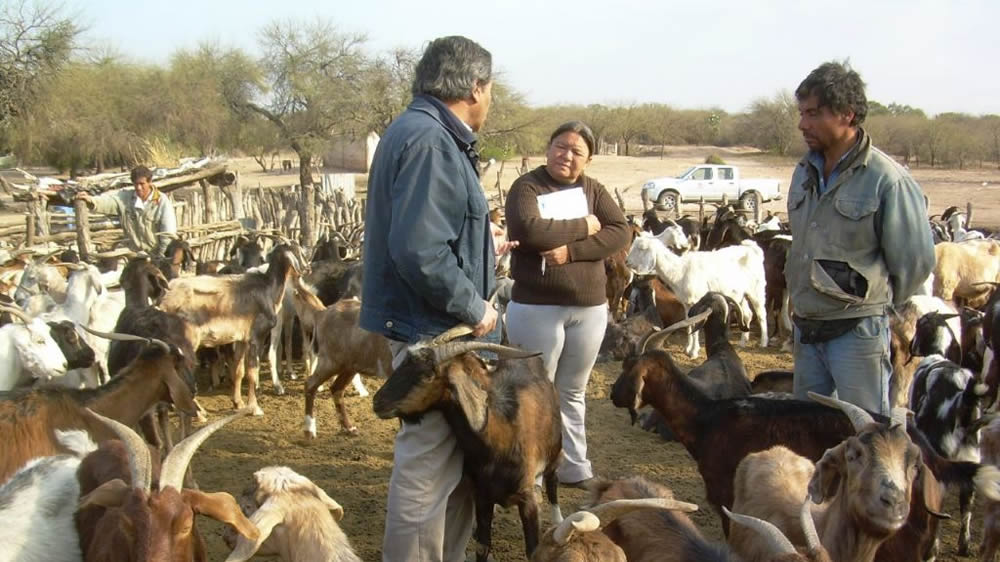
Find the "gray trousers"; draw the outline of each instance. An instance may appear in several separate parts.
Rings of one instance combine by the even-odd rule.
[[[464,562],[466,547],[472,534],[474,517],[474,498],[471,488],[463,478],[463,455],[448,423],[440,412],[432,411],[423,415],[419,424],[404,423],[395,438],[393,471],[390,477],[382,554],[382,562]],[[405,344],[390,341],[394,369],[401,361]]]
[[[511,302],[505,315],[509,342],[523,349],[540,351],[549,378],[554,384],[559,396],[562,425],[562,442],[564,458],[556,473],[561,482],[576,482],[593,476],[592,466],[588,459],[585,426],[585,390],[606,329],[608,312],[607,305],[584,307],[545,305],[533,305]]]
[[[888,393],[891,371],[889,322],[887,316],[865,317],[847,333],[826,342],[815,344],[804,344],[800,342],[800,331],[796,328],[793,335],[794,377],[794,394],[796,398],[808,400],[807,391],[829,396],[836,390],[838,398],[874,412],[888,416],[890,412]]]

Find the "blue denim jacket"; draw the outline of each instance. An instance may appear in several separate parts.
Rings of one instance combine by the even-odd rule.
[[[399,341],[413,342],[421,335],[436,335],[459,323],[477,324],[485,312],[485,299],[494,289],[494,252],[488,218],[488,205],[475,168],[469,155],[474,153],[475,135],[461,125],[445,106],[436,100],[418,96],[386,131],[376,150],[369,178],[364,243],[364,270],[360,327]]]

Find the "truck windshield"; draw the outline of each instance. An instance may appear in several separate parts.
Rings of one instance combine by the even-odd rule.
[[[681,178],[685,178],[689,176],[696,168],[697,167],[691,167],[681,174],[676,177]]]

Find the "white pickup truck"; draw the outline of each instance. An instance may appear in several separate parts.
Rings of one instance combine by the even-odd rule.
[[[780,181],[776,179],[741,179],[739,169],[733,166],[719,165],[699,165],[689,169],[677,177],[666,177],[651,179],[643,185],[641,195],[645,209],[650,201],[654,201],[658,209],[673,213],[678,212],[680,203],[697,202],[702,198],[707,202],[717,202],[722,201],[724,194],[730,202],[740,201],[745,209],[755,212],[760,203],[783,198],[780,191]]]

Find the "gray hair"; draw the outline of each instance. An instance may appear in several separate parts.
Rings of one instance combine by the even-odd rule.
[[[475,42],[463,36],[449,36],[436,39],[430,42],[416,67],[414,80],[411,89],[414,96],[426,94],[444,101],[453,101],[468,98],[475,87],[490,82],[492,75],[492,58],[490,52]]]

